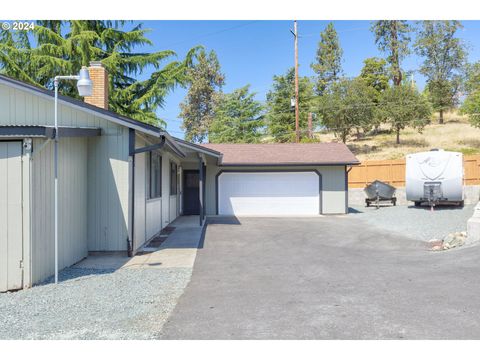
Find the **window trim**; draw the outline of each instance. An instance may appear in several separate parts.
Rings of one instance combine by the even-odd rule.
[[[149,151],[148,168],[148,199],[158,199],[162,197],[162,165],[163,159],[162,155],[158,152],[154,151]],[[152,195],[153,194],[152,183],[152,179],[153,173],[152,171],[153,157],[153,153],[158,154],[159,164],[158,163],[159,167],[158,190],[158,194]]]
[[[178,195],[178,165],[176,162],[172,161],[170,161],[170,196],[174,196]],[[176,170],[174,172],[175,176],[175,181],[172,181],[173,168]],[[173,184],[175,187],[175,192],[171,191],[173,190]]]

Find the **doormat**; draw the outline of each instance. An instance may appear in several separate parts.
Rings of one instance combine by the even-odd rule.
[[[173,226],[166,226],[165,228],[161,230],[160,235],[170,235],[175,229],[175,227]]]
[[[165,241],[168,237],[168,236],[157,235],[150,241],[146,247],[153,248],[159,248]]]
[[[142,251],[140,252],[143,253],[147,253],[157,251],[161,246],[167,239],[170,234],[175,230],[175,227],[171,226],[167,226],[159,233],[158,233],[144,246]]]

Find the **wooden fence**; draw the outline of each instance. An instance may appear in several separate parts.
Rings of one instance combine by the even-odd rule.
[[[380,180],[396,187],[405,187],[405,159],[401,160],[375,160],[365,161],[357,166],[353,166],[349,174],[349,187],[354,188],[362,188],[375,180]],[[464,156],[464,177],[466,185],[480,185],[480,155],[473,155],[471,156]]]

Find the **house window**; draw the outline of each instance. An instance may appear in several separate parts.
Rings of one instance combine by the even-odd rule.
[[[150,198],[157,198],[161,197],[161,179],[162,175],[161,172],[162,162],[162,158],[158,152],[150,152],[150,160],[149,164],[150,174],[150,187],[149,192]]]
[[[177,164],[173,162],[171,162],[170,165],[170,195],[177,195]]]

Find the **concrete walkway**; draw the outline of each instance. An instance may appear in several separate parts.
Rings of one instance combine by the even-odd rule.
[[[158,268],[162,269],[171,268],[192,268],[194,264],[198,248],[202,239],[203,227],[199,226],[199,221],[198,216],[181,216],[169,225],[175,227],[175,230],[170,234],[165,242],[160,246],[159,250],[149,253],[137,255],[131,258],[124,255],[109,254],[88,256],[88,258],[75,265],[74,268],[102,269],[139,268]]]
[[[480,293],[479,280],[480,246],[467,246],[442,252],[428,252],[424,243],[376,229],[369,224],[350,216],[309,218],[243,218],[209,224],[206,230],[204,249],[199,250],[191,280],[162,331],[162,338],[169,339],[480,339]]]

